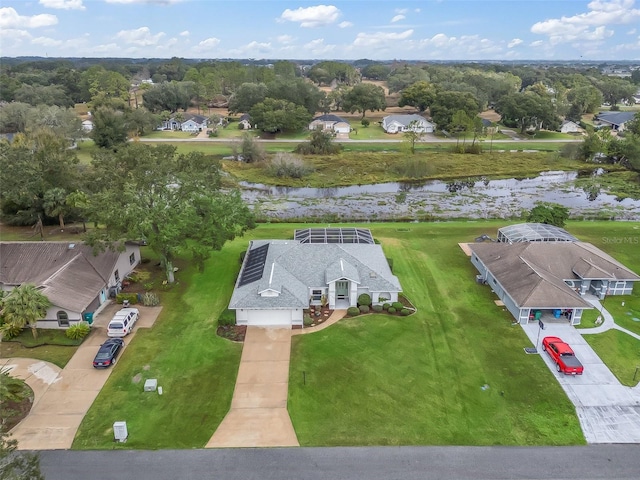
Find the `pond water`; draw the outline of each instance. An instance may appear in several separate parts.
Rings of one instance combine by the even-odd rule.
[[[434,218],[504,218],[517,217],[540,201],[558,203],[569,208],[572,216],[591,218],[607,217],[622,220],[640,220],[640,200],[627,199],[619,201],[613,196],[602,192],[595,195],[575,186],[574,181],[579,176],[577,172],[548,171],[533,178],[500,180],[474,179],[453,182],[431,181],[420,183],[388,183],[325,188],[295,187],[281,187],[241,182],[243,198],[250,204],[256,206],[262,216],[281,219],[311,218],[341,220],[380,220]]]

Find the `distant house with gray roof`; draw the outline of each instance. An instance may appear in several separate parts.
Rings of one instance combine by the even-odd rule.
[[[325,131],[335,132],[337,134],[346,134],[350,133],[351,129],[349,122],[336,115],[330,114],[326,114],[313,118],[309,125],[309,130],[314,130],[319,128]]]
[[[609,126],[612,130],[621,132],[625,130],[625,124],[634,119],[636,112],[624,111],[607,111],[605,112],[599,112],[594,118],[595,124],[602,126]]]
[[[477,281],[489,285],[507,309],[519,323],[526,323],[535,316],[534,312],[549,316],[558,311],[569,311],[568,320],[573,324],[579,324],[584,310],[594,307],[582,297],[589,293],[603,300],[606,295],[628,295],[632,293],[634,283],[640,280],[638,275],[592,244],[578,241],[566,241],[544,242],[535,241],[511,243],[474,243],[468,245],[471,252],[471,261],[479,273]]]
[[[385,132],[393,134],[401,132],[413,131],[419,133],[434,133],[435,125],[419,115],[415,114],[399,114],[397,115],[391,115],[383,117],[382,126]]]
[[[65,328],[82,320],[84,313],[94,312],[122,287],[122,281],[140,262],[140,245],[126,243],[122,251],[107,250],[94,255],[92,247],[82,243],[62,242],[0,242],[0,288],[5,291],[10,291],[14,288],[23,284],[33,284],[48,298],[52,305],[48,310],[45,318],[37,322],[37,328]]]
[[[258,325],[303,326],[303,309],[325,303],[332,309],[356,306],[359,295],[365,293],[370,295],[374,304],[397,301],[401,288],[398,278],[392,273],[381,246],[354,235],[330,235],[319,236],[306,231],[296,240],[251,240],[228,307],[236,312],[237,325]]]

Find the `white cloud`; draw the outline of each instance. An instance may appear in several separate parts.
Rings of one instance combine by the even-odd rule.
[[[266,43],[253,41],[245,45],[229,51],[235,55],[252,57],[264,55],[272,52],[272,47],[271,43]]]
[[[460,59],[464,58],[473,59],[481,59],[490,57],[502,52],[502,47],[494,41],[475,35],[463,35],[459,37],[450,37],[443,33],[439,33],[430,38],[419,40],[418,47],[428,52],[438,58],[447,57]]]
[[[160,32],[152,36],[150,29],[147,27],[141,27],[141,28],[130,30],[123,30],[117,33],[116,38],[124,41],[125,43],[140,46],[149,46],[156,45],[165,34],[164,32]]]
[[[31,16],[25,16],[19,15],[15,9],[11,7],[7,7],[3,8],[0,8],[0,28],[6,28],[10,29],[21,28],[37,28],[54,25],[58,23],[58,19],[55,15],[47,14],[42,14]]]
[[[107,4],[108,3],[117,4],[154,4],[165,5],[174,4],[184,1],[182,0],[105,0]]]
[[[635,28],[633,28],[626,33],[629,35],[635,35],[637,33],[637,29]]]
[[[26,30],[1,28],[0,31],[0,37],[6,42],[10,41],[15,43],[19,43],[23,40],[31,39],[32,37],[30,33]]]
[[[341,14],[341,11],[336,7],[332,5],[319,5],[305,8],[301,7],[295,10],[287,9],[282,13],[279,20],[300,23],[300,27],[308,28],[313,27],[325,26],[335,22]]]
[[[552,44],[575,42],[581,40],[589,41],[600,40],[612,35],[613,31],[606,26],[622,24],[637,23],[640,19],[640,10],[633,8],[635,0],[593,0],[587,6],[588,12],[568,17],[564,16],[558,19],[548,19],[544,21],[535,23],[531,28],[531,32],[548,36]]]
[[[324,45],[324,38],[319,38],[321,39],[316,39],[311,41],[307,43],[303,46],[304,50],[310,52],[314,55],[324,55],[329,53],[335,51],[336,45]]]
[[[413,34],[414,30],[410,29],[403,32],[397,33],[378,32],[373,34],[359,33],[358,34],[354,42],[354,46],[365,47],[373,47],[387,44],[387,43],[395,41],[408,39]]]
[[[190,32],[187,30],[181,32],[180,31],[179,36],[186,37],[190,35]]]
[[[401,14],[397,14],[399,15],[395,15],[391,20],[391,23],[395,23],[399,21],[403,20],[406,18],[405,15]]]
[[[210,37],[198,43],[194,48],[195,51],[200,52],[209,51],[214,49],[220,44],[221,40],[214,37]]]
[[[295,39],[292,36],[288,35],[280,35],[276,37],[276,38],[278,42],[284,45],[289,45],[293,43]]]
[[[353,23],[348,21],[342,21],[344,22],[340,22],[338,25],[339,28],[347,28],[353,26]]]
[[[513,38],[508,44],[508,48],[512,48],[523,43],[523,40],[522,40],[518,38]]]
[[[85,6],[83,4],[83,0],[39,0],[40,4],[47,8],[69,10],[85,10]]]
[[[47,47],[56,47],[62,45],[64,42],[60,40],[53,39],[48,37],[39,37],[32,39],[31,42],[33,44],[39,45]]]
[[[541,40],[537,40],[539,41],[535,41],[530,44],[531,47],[539,47],[543,46],[544,42]]]
[[[118,45],[114,43],[109,43],[111,44],[104,44],[98,45],[87,50],[90,52],[93,53],[114,53],[114,54],[120,51],[121,51],[121,49]]]
[[[408,13],[408,9],[406,8],[398,8],[393,11],[398,14],[404,14]]]

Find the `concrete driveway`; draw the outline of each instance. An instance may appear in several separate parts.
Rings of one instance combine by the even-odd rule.
[[[246,334],[236,384],[230,410],[206,446],[207,448],[226,447],[269,447],[300,446],[292,425],[287,408],[289,367],[291,343],[291,327],[275,328],[248,326]]]
[[[591,329],[577,329],[565,322],[555,323],[545,322],[545,329],[540,332],[537,322],[522,326],[534,346],[539,335],[538,352],[560,384],[575,407],[587,443],[640,443],[640,388],[623,386],[590,346],[583,337]],[[561,338],[572,347],[577,357],[584,364],[584,374],[579,376],[570,376],[559,373],[549,355],[542,351],[541,343],[544,336],[556,336]]]
[[[12,358],[1,360],[1,364],[12,369],[13,375],[24,379],[35,392],[35,400],[29,415],[10,432],[17,441],[21,450],[69,449],[82,420],[116,365],[107,369],[94,369],[91,364],[99,346],[107,339],[106,327],[113,314],[122,306],[113,304],[102,310],[95,318],[91,332],[62,371],[57,366],[37,360]],[[161,310],[159,307],[139,307],[141,314],[132,334],[125,338],[125,350],[138,328],[151,327]]]

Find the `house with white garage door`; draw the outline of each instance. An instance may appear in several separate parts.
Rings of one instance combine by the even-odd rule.
[[[357,305],[358,296],[364,293],[371,295],[373,305],[397,301],[401,288],[398,278],[392,273],[381,246],[375,244],[369,230],[352,228],[298,229],[293,240],[255,240],[250,242],[228,307],[236,312],[236,324],[241,325],[284,326],[303,326],[303,311],[313,305],[328,304],[330,309],[345,308]]]

